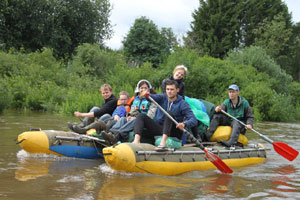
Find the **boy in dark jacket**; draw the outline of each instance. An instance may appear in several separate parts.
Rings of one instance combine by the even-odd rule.
[[[98,131],[99,129],[100,131],[101,126],[104,126],[105,124],[100,125],[101,117],[105,114],[112,114],[116,108],[118,99],[113,95],[112,91],[112,87],[108,84],[103,84],[99,89],[104,99],[104,103],[103,103],[101,108],[95,107],[92,108],[89,113],[81,113],[77,111],[73,114],[77,117],[85,117],[83,121],[80,125],[76,126],[69,122],[68,127],[73,131],[81,134],[85,134],[87,130],[94,128]],[[94,122],[94,117],[97,117],[99,122]]]
[[[151,94],[150,96],[163,108],[168,112],[179,122],[177,125],[170,119],[160,110],[158,109],[154,120],[150,118],[144,114],[140,113],[137,117],[136,122],[134,128],[134,133],[135,135],[133,143],[139,143],[143,133],[143,129],[146,128],[148,133],[154,136],[162,135],[162,139],[159,146],[155,150],[161,150],[165,149],[166,145],[166,141],[169,136],[176,137],[181,139],[183,132],[183,128],[192,127],[196,125],[197,121],[192,111],[187,102],[178,94],[179,90],[178,83],[173,80],[166,80],[166,94]],[[146,96],[146,91],[145,94],[141,94]]]

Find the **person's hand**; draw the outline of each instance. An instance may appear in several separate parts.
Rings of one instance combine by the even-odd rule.
[[[81,113],[77,111],[73,113],[75,114],[74,115],[77,117],[81,117]]]
[[[221,106],[218,106],[215,108],[215,112],[221,112],[222,108]]]
[[[117,121],[121,118],[117,115],[115,115],[114,118],[115,121]]]
[[[185,125],[182,121],[180,124],[179,122],[176,126],[176,128],[181,129],[179,130],[183,130],[185,127]]]
[[[141,96],[147,96],[145,97],[149,96],[150,92],[149,94],[149,91],[145,90],[141,92],[140,95]]]
[[[135,117],[130,116],[128,117],[127,118],[127,122],[135,118]]]
[[[251,125],[247,125],[244,127],[248,130],[251,130],[252,128],[252,126]]]

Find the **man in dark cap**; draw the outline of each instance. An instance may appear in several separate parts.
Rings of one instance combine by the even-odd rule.
[[[249,104],[247,100],[239,95],[239,87],[234,84],[228,87],[228,92],[229,98],[224,101],[222,105],[215,108],[215,113],[211,122],[208,130],[206,133],[206,137],[209,139],[214,133],[218,126],[223,125],[232,127],[232,131],[230,139],[226,141],[221,140],[220,142],[224,145],[228,147],[238,144],[239,133],[245,134],[246,129],[252,129],[254,120],[254,116]],[[238,119],[246,124],[246,126],[244,126],[237,121],[232,119],[221,113],[221,109]]]

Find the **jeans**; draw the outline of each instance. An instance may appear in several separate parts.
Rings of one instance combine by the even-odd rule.
[[[112,127],[110,130],[110,132],[115,133],[113,134],[119,133],[120,135],[123,139],[127,139],[130,132],[133,131],[136,118],[132,119],[129,121],[128,122],[126,117],[121,117]]]

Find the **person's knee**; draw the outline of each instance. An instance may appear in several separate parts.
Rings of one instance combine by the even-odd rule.
[[[240,129],[244,126],[242,124],[235,120],[233,120],[232,123],[232,127],[238,129]]]
[[[136,120],[144,120],[147,115],[143,113],[139,113],[136,118]]]
[[[222,117],[223,117],[221,113],[216,113],[213,115],[213,119],[218,120],[218,121],[222,119]]]

